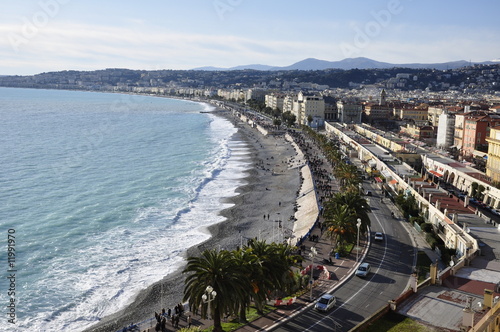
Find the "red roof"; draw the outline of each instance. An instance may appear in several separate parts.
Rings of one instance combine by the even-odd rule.
[[[444,175],[442,174],[432,170],[429,171],[429,172],[434,175],[440,177],[441,177]]]

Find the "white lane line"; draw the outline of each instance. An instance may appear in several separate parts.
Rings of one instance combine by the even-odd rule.
[[[369,285],[369,282],[368,282],[362,287],[354,294],[347,300],[329,314],[329,316],[334,313],[340,309],[346,304],[348,303]],[[382,257],[381,261],[377,269],[377,274],[380,269],[382,264],[385,260],[385,259],[387,252],[387,244],[386,237],[384,237],[384,253]],[[375,213],[372,213],[384,233],[385,234],[386,234],[385,229],[379,219]],[[328,316],[326,316],[326,317],[318,321],[314,324],[312,325],[306,330],[303,332],[309,331],[315,326],[322,322],[324,320],[328,318]],[[373,274],[369,281],[371,281],[375,276],[375,274]]]

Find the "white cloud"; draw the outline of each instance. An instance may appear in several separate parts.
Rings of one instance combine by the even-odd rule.
[[[39,29],[31,36],[22,35],[23,27],[18,25],[0,24],[0,35],[5,36],[0,41],[0,53],[2,60],[0,67],[0,74],[32,74],[42,71],[73,69],[84,69],[88,70],[112,67],[124,67],[138,69],[168,68],[173,69],[186,69],[209,65],[225,67],[256,63],[283,66],[288,65],[308,57],[314,57],[327,60],[340,60],[347,56],[363,56],[382,61],[398,63],[419,62],[440,62],[464,59],[476,61],[498,58],[500,54],[499,37],[488,31],[473,31],[451,27],[442,30],[436,38],[431,39],[432,30],[423,28],[406,37],[406,33],[413,27],[392,23],[389,27],[382,29],[378,35],[372,36],[367,44],[357,48],[357,52],[347,55],[339,47],[342,43],[356,46],[353,26],[360,23],[354,22],[342,31],[334,24],[335,35],[322,32],[326,38],[294,38],[281,40],[272,36],[265,38],[241,37],[234,34],[182,33],[144,24],[140,22],[129,27],[118,27],[90,25],[54,21]],[[23,38],[15,50],[8,36],[17,36]]]

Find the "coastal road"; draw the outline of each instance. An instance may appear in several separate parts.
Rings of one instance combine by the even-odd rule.
[[[316,312],[312,307],[299,314],[282,325],[270,331],[297,331],[304,332],[309,331],[313,332],[328,331],[348,331],[383,306],[387,304],[389,300],[396,298],[407,288],[415,257],[412,242],[401,221],[395,220],[391,217],[391,211],[388,206],[388,199],[380,200],[380,190],[370,183],[365,182],[364,186],[372,191],[373,196],[369,198],[372,210],[370,214],[371,224],[371,242],[369,251],[363,261],[371,264],[371,273],[364,279],[354,276],[333,293],[337,298],[337,304],[329,313],[325,314]],[[374,232],[384,232],[384,241],[378,242],[373,241]]]

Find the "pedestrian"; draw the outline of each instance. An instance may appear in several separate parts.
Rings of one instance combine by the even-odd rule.
[[[191,315],[188,315],[187,320],[188,328],[191,327],[192,322]]]

